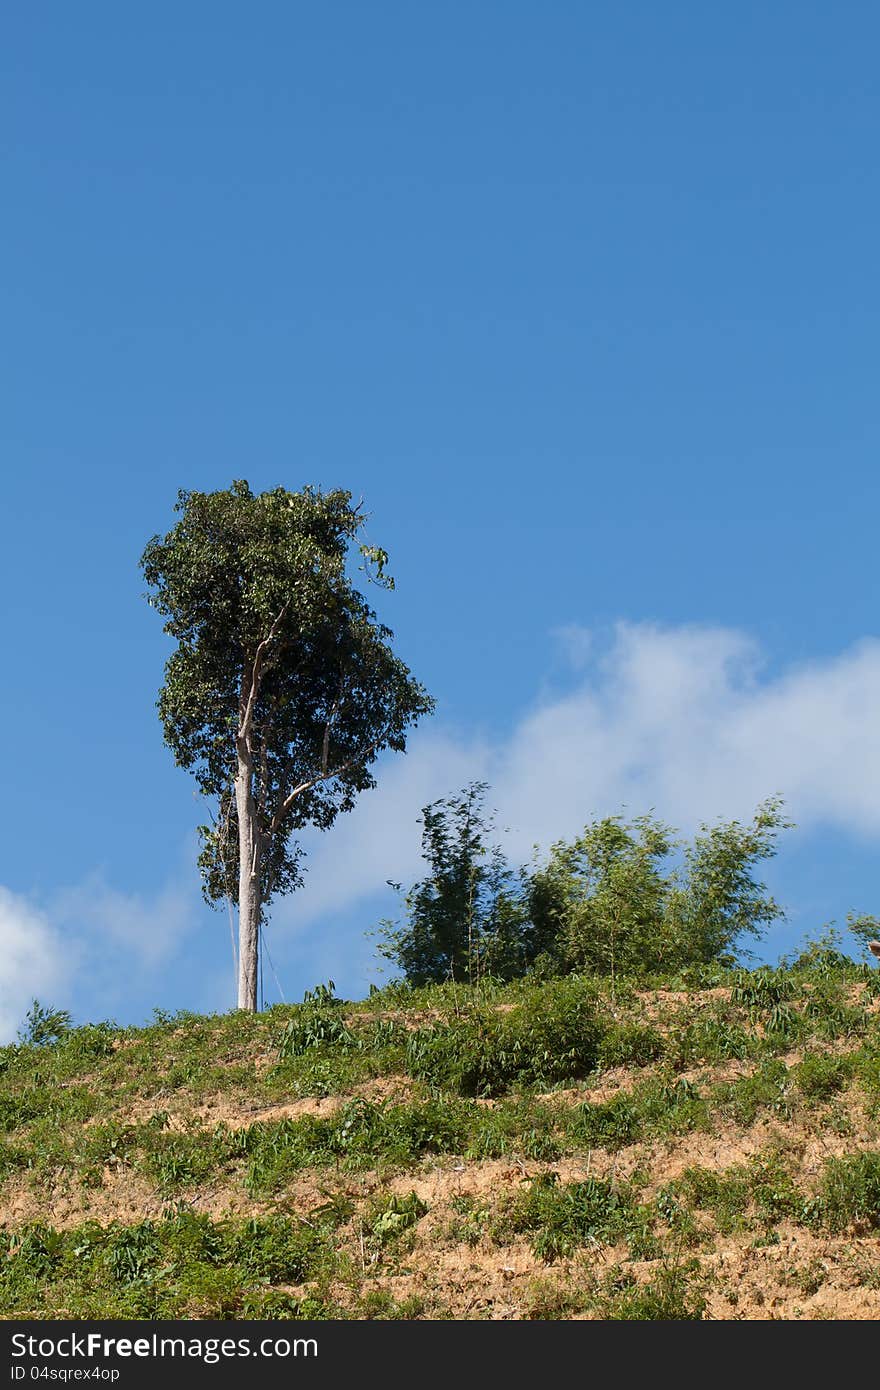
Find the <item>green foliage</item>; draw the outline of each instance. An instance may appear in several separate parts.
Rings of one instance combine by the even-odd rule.
[[[733,1003],[746,1007],[752,1022],[761,1022],[768,1033],[790,1037],[797,1028],[797,1018],[788,1002],[796,992],[796,984],[784,970],[762,967],[752,972],[740,971],[734,976],[735,982],[731,997]]]
[[[826,1101],[845,1088],[853,1072],[853,1064],[850,1058],[820,1053],[807,1053],[795,1070],[798,1085],[803,1095],[809,1100]]]
[[[681,1022],[671,1024],[667,1037],[667,1057],[674,1066],[683,1067],[697,1063],[715,1063],[731,1058],[745,1058],[754,1051],[757,1043],[755,1036],[730,1017],[726,1006],[701,1007],[695,1012],[685,1010]]]
[[[817,1213],[821,1221],[833,1231],[842,1231],[853,1221],[875,1229],[880,1227],[880,1153],[868,1150],[840,1158],[832,1158],[826,1162],[821,1185]]]
[[[868,949],[869,942],[876,942],[880,937],[880,918],[873,915],[849,913],[847,919],[847,930],[861,945],[866,959],[871,960],[872,956]]]
[[[684,1077],[676,1078],[662,1074],[648,1078],[633,1089],[632,1096],[643,1130],[652,1135],[662,1136],[687,1133],[693,1130],[709,1127],[707,1102],[696,1085]]]
[[[781,1059],[767,1057],[754,1072],[729,1083],[724,1083],[717,1088],[715,1098],[722,1112],[729,1115],[742,1125],[751,1125],[766,1110],[785,1118],[790,1116],[792,1108],[792,1087],[793,1077]]]
[[[508,1156],[543,1162],[554,1161],[560,1156],[561,1146],[555,1131],[554,1112],[548,1107],[524,1099],[500,1102],[490,1108],[476,1107],[472,1119],[470,1137],[465,1157],[478,1160]]]
[[[659,1030],[652,1026],[637,1022],[613,1023],[603,1031],[597,1053],[597,1064],[602,1068],[609,1068],[632,1065],[643,1066],[663,1056],[666,1050],[666,1042]]]
[[[694,1260],[685,1263],[669,1260],[664,1262],[656,1276],[646,1283],[638,1283],[633,1275],[600,1303],[596,1315],[608,1321],[627,1320],[662,1321],[702,1320],[706,1307],[706,1300],[701,1288],[691,1277],[699,1270],[699,1262]]]
[[[584,1105],[580,1108],[576,1128],[577,1137],[586,1145],[598,1147],[613,1151],[634,1142],[640,1136],[641,1124],[638,1110],[630,1096],[619,1094],[604,1102]]]
[[[210,493],[180,491],[177,507],[181,519],[165,537],[153,536],[140,560],[154,607],[166,619],[164,630],[177,644],[167,663],[158,704],[166,741],[179,765],[193,772],[202,794],[218,802],[217,822],[201,829],[204,847],[200,860],[207,901],[238,898],[239,809],[232,786],[246,764],[249,816],[253,817],[261,903],[297,885],[299,851],[289,840],[304,825],[328,828],[339,813],[350,810],[358,793],[376,784],[369,767],[384,749],[404,750],[407,728],[432,708],[432,701],[391,649],[391,635],[346,575],[347,555],[365,521],[348,492],[276,489],[256,495],[240,480],[227,490]],[[367,545],[360,550],[386,588],[385,551]]]
[[[799,1219],[803,1212],[804,1199],[794,1182],[783,1157],[772,1150],[754,1155],[749,1161],[719,1172],[697,1167],[687,1169],[668,1191],[669,1195],[677,1194],[689,1201],[694,1208],[711,1210],[721,1234],[728,1234],[758,1225],[759,1229],[768,1230],[784,1219]]]
[[[379,1246],[383,1246],[396,1239],[404,1232],[414,1227],[427,1212],[427,1206],[413,1190],[406,1194],[391,1194],[381,1199],[376,1205],[369,1222],[370,1234]]]
[[[685,1133],[708,1126],[708,1108],[705,1100],[696,1086],[684,1078],[674,1078],[662,1074],[650,1076],[627,1092],[618,1094],[603,1102],[582,1104],[571,1111],[566,1126],[567,1137],[580,1148],[602,1148],[612,1152],[631,1144],[653,1138]]]
[[[692,959],[704,961],[718,959],[733,949],[738,939],[744,934],[760,937],[765,929],[784,915],[778,904],[766,894],[766,887],[755,878],[755,866],[775,856],[777,833],[792,826],[783,816],[781,799],[774,796],[759,806],[750,825],[734,821],[713,826],[703,826],[691,846],[686,848],[686,888],[678,906]]]
[[[578,970],[597,974],[643,976],[652,972],[690,969],[728,958],[743,933],[758,936],[783,913],[755,876],[755,866],[775,853],[775,834],[789,824],[782,818],[780,801],[773,799],[760,806],[749,826],[736,821],[702,829],[691,844],[685,846],[681,870],[669,866],[676,844],[671,829],[647,815],[626,824],[617,816],[594,822],[575,841],[553,844],[546,864],[536,869],[528,883],[528,911],[532,923],[531,944],[534,954],[560,971]]]
[[[531,1244],[536,1255],[548,1262],[569,1255],[582,1245],[609,1245],[625,1237],[637,1214],[634,1202],[627,1192],[602,1179],[592,1177],[582,1182],[561,1184],[556,1173],[551,1172],[535,1178],[514,1204],[509,1217],[510,1228],[515,1232],[529,1232],[532,1236]]]
[[[5,1237],[4,1279],[0,1282],[0,1316],[54,1315],[61,1306],[73,1317],[214,1318],[273,1316],[305,1318],[328,1316],[319,1299],[294,1300],[271,1284],[302,1282],[334,1267],[335,1258],[321,1214],[314,1212],[307,1223],[278,1215],[245,1221],[230,1218],[216,1222],[204,1215],[181,1209],[158,1221],[142,1221],[128,1227],[114,1222],[104,1228],[93,1221],[64,1232],[39,1223],[26,1226]]]
[[[462,1153],[467,1146],[472,1116],[462,1104],[434,1101],[384,1106],[355,1098],[330,1117],[306,1116],[300,1119],[256,1124],[232,1136],[233,1149],[248,1159],[247,1182],[252,1192],[267,1192],[281,1189],[291,1176],[307,1167],[339,1163],[351,1168],[364,1167],[379,1160],[392,1165],[406,1166],[427,1153]]]
[[[311,1049],[323,1047],[356,1048],[361,1044],[339,1014],[344,1002],[334,996],[334,983],[331,979],[328,985],[318,985],[314,991],[306,991],[303,1003],[289,1021],[278,1039],[278,1052],[280,1060],[288,1060],[302,1055]]]
[[[452,979],[475,983],[487,974],[504,980],[523,974],[529,962],[525,910],[517,880],[506,865],[500,847],[489,844],[494,827],[483,808],[487,784],[474,781],[458,795],[433,802],[422,809],[422,856],[430,868],[427,877],[413,886],[405,896],[405,923],[402,927],[388,919],[381,924],[379,951],[403,970],[406,980],[417,987]]]
[[[697,1209],[707,1209],[713,1211],[720,1233],[729,1234],[742,1226],[751,1198],[751,1179],[748,1170],[743,1166],[720,1173],[700,1167],[689,1167],[672,1187],[673,1193],[680,1193]]]
[[[425,1301],[417,1295],[412,1295],[399,1301],[395,1300],[390,1291],[386,1289],[371,1289],[361,1299],[356,1315],[366,1320],[413,1320],[425,1315]],[[432,1310],[429,1316],[436,1318],[442,1315]]]
[[[228,1233],[226,1238],[227,1258],[250,1278],[271,1282],[300,1283],[317,1269],[326,1255],[326,1241],[312,1223],[292,1222],[286,1217],[275,1215],[268,1217],[251,1219]]]
[[[69,1031],[71,1024],[71,1014],[66,1010],[56,1010],[42,1004],[35,998],[25,1020],[25,1027],[18,1035],[25,1044],[36,1046],[42,1046],[56,1042]]]
[[[863,1035],[868,1027],[869,1017],[863,1004],[849,1004],[847,997],[847,980],[839,976],[822,972],[811,980],[804,1007],[804,1018],[806,1023],[814,1028],[818,1036],[830,1040],[842,1037]]]
[[[513,1084],[550,1084],[587,1075],[594,1068],[601,1030],[596,1016],[595,995],[586,982],[573,977],[536,988],[527,1003],[502,1013],[488,1007],[459,1019],[413,1032],[408,1043],[407,1064],[412,1075],[465,1096],[490,1096],[502,1093]]]
[[[529,906],[536,946],[566,969],[596,974],[636,974],[662,967],[671,942],[661,929],[669,886],[659,867],[673,847],[670,830],[646,815],[626,827],[617,816],[588,825],[581,836],[569,844],[561,841],[553,845],[546,865],[536,870],[529,885]]]
[[[401,967],[408,982],[417,986],[452,979],[474,982],[487,975],[508,980],[529,973],[538,980],[569,973],[611,976],[614,988],[621,979],[679,972],[683,988],[711,984],[704,976],[733,961],[733,953],[744,936],[758,937],[784,913],[755,875],[759,864],[775,855],[777,833],[788,826],[777,797],[760,805],[750,823],[731,822],[702,827],[692,842],[681,847],[670,828],[646,814],[627,823],[620,817],[608,817],[589,823],[575,840],[554,843],[545,862],[514,872],[490,843],[492,824],[483,811],[486,783],[474,783],[459,795],[433,803],[423,809],[423,853],[431,873],[407,892],[405,925],[383,922],[381,953]],[[779,1031],[787,1012],[782,1004],[770,1026]]]
[[[796,992],[796,986],[790,975],[782,970],[773,970],[766,966],[753,971],[738,971],[734,976],[734,985],[731,996],[733,1002],[748,1008],[751,1017],[766,1022],[767,1018]]]

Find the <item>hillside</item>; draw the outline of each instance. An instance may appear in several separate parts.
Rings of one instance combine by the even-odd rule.
[[[385,990],[358,1004],[342,1004],[321,987],[303,1004],[251,1015],[160,1018],[147,1028],[80,1027],[49,1041],[0,1048],[0,1166],[4,1259],[0,1313],[8,1317],[543,1318],[878,1318],[880,1305],[880,975],[816,947],[789,969],[715,972],[632,983],[571,978],[539,984]]]

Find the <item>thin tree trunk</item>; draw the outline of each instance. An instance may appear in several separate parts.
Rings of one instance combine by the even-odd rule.
[[[239,830],[239,956],[238,1008],[253,1012],[257,1011],[259,930],[261,914],[260,881],[260,841],[252,783],[252,764],[250,756],[240,753],[235,788]]]

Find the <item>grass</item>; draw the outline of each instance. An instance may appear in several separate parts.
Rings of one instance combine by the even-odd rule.
[[[162,1016],[143,1029],[103,1023],[76,1029],[47,1010],[41,1040],[0,1048],[0,1180],[7,1197],[2,1239],[8,1242],[0,1309],[6,1316],[134,1317],[412,1317],[480,1316],[481,1302],[457,1303],[436,1282],[433,1249],[457,1246],[493,1266],[521,1247],[552,1275],[515,1285],[518,1314],[629,1319],[700,1317],[713,1295],[698,1266],[719,1237],[743,1243],[753,1254],[775,1249],[788,1229],[801,1227],[820,1240],[849,1240],[880,1227],[880,1039],[877,972],[816,954],[781,970],[703,972],[700,977],[616,982],[615,992],[592,978],[386,990],[352,1006],[321,987],[300,1005],[276,1007],[261,1015]],[[731,1135],[750,1135],[751,1156],[727,1166],[685,1161],[671,1180],[654,1182],[654,1166],[666,1155]],[[142,1219],[121,1218],[114,1204],[115,1191],[141,1193]],[[835,1151],[817,1170],[801,1161],[810,1136]],[[457,1191],[456,1183],[494,1164],[486,1191]],[[426,1199],[414,1175],[440,1174],[442,1197]],[[818,1262],[790,1285],[805,1299],[819,1276]],[[429,1291],[391,1285],[423,1269]],[[271,1107],[299,1102],[304,1112],[279,1118]],[[601,1251],[608,1270],[583,1281]],[[70,1215],[52,1225],[59,1199]]]
[[[530,1233],[532,1249],[539,1258],[549,1262],[572,1253],[582,1246],[602,1247],[642,1230],[638,1209],[630,1193],[601,1178],[589,1178],[582,1182],[560,1184],[556,1173],[550,1172],[533,1180],[526,1191],[512,1205],[506,1227],[512,1233]]]
[[[332,1271],[336,1259],[326,1222],[299,1222],[277,1216],[259,1220],[214,1220],[182,1210],[159,1221],[142,1221],[132,1225],[87,1223],[62,1232],[44,1224],[29,1224],[8,1237],[3,1280],[0,1284],[0,1313],[7,1316],[150,1318],[309,1317],[321,1316],[319,1300],[293,1298],[284,1287]]]

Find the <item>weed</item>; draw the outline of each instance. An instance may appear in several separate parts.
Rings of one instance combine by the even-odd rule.
[[[734,1118],[739,1124],[747,1126],[752,1124],[764,1109],[784,1118],[790,1117],[792,1109],[792,1078],[783,1061],[773,1058],[764,1060],[754,1072],[733,1082],[723,1084],[716,1089],[714,1097],[722,1112]]]
[[[598,1147],[613,1151],[633,1142],[638,1138],[641,1127],[639,1113],[631,1098],[624,1094],[619,1094],[604,1102],[591,1104],[587,1103],[579,1107],[570,1131],[578,1141],[590,1147]]]
[[[525,1193],[514,1204],[509,1218],[512,1231],[532,1233],[532,1249],[538,1257],[548,1262],[570,1254],[581,1245],[608,1245],[625,1236],[633,1221],[635,1205],[630,1194],[602,1179],[591,1177],[582,1182],[560,1184],[556,1173],[551,1172],[534,1179]]]
[[[415,1226],[429,1208],[412,1190],[406,1195],[393,1194],[380,1200],[369,1221],[369,1231],[374,1240],[380,1247],[398,1238],[401,1234]]]
[[[416,1031],[410,1037],[407,1050],[407,1064],[411,1074],[435,1085],[468,1096],[502,1095],[513,1083],[546,1085],[587,1075],[595,1067],[600,1031],[595,1012],[595,992],[576,976],[537,987],[528,1006],[519,1005],[507,1014],[484,1008],[467,1017]]]
[[[56,1042],[69,1030],[71,1023],[71,1014],[66,1010],[57,1010],[43,1005],[35,998],[26,1016],[24,1028],[20,1031],[19,1036],[24,1043],[34,1046],[43,1046]]]
[[[847,1084],[853,1071],[853,1064],[850,1058],[818,1053],[807,1053],[795,1070],[795,1074],[798,1086],[805,1098],[812,1100],[825,1101],[843,1089]]]
[[[664,1037],[655,1027],[638,1022],[630,1022],[610,1025],[602,1034],[597,1050],[597,1065],[603,1069],[628,1065],[643,1066],[663,1056],[666,1046]]]
[[[808,1214],[835,1232],[844,1231],[852,1222],[870,1228],[880,1227],[880,1152],[868,1150],[838,1158],[829,1159],[826,1163],[822,1179],[817,1203]]]
[[[698,1260],[682,1264],[674,1262],[664,1266],[651,1282],[640,1284],[633,1277],[621,1289],[610,1294],[597,1308],[597,1315],[606,1320],[634,1320],[659,1321],[701,1320],[705,1311],[706,1301],[701,1289],[691,1281],[699,1268]]]

